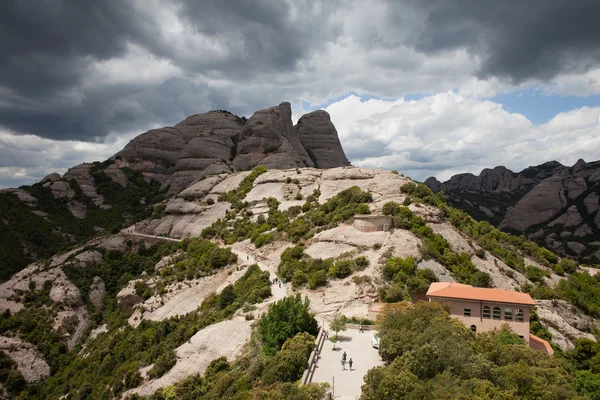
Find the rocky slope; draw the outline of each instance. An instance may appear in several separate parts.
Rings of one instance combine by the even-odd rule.
[[[87,359],[97,340],[109,338],[116,344],[123,332],[136,328],[141,338],[153,324],[178,322],[170,317],[188,318],[197,313],[202,302],[240,279],[252,263],[257,262],[259,267],[274,277],[284,250],[294,245],[284,237],[258,248],[249,239],[234,243],[231,247],[238,256],[238,261],[210,275],[167,280],[172,271],[182,264],[180,249],[163,257],[154,258],[149,266],[135,252],[154,243],[178,243],[180,238],[199,236],[202,230],[233,210],[228,201],[218,201],[220,195],[236,189],[249,172],[213,175],[194,183],[164,203],[164,213],[145,220],[116,234],[99,238],[69,252],[52,257],[48,262],[33,264],[0,286],[0,313],[7,309],[15,315],[32,311],[49,317],[46,327],[55,338],[77,352],[79,343],[84,345],[76,359]],[[330,280],[325,286],[312,290],[304,286],[296,290],[308,296],[319,321],[340,312],[348,316],[367,317],[369,307],[380,297],[380,289],[389,285],[382,278],[381,267],[388,257],[415,257],[419,269],[431,269],[439,280],[453,280],[454,276],[444,265],[423,256],[424,241],[407,229],[367,233],[356,231],[350,221],[341,221],[337,226],[324,228],[304,242],[306,254],[316,258],[352,259],[363,255],[368,261],[367,267],[344,278]],[[323,170],[312,168],[271,170],[257,177],[244,199],[248,203],[244,212],[254,220],[269,214],[269,196],[278,200],[278,210],[284,211],[303,204],[318,189],[320,204],[354,185],[371,194],[370,211],[378,214],[388,201],[402,202],[409,196],[398,189],[410,180],[387,171],[350,167]],[[190,332],[190,339],[174,347],[174,364],[162,377],[149,377],[153,364],[130,364],[140,377],[133,387],[128,383],[131,393],[148,394],[197,373],[203,373],[211,359],[222,355],[232,360],[251,338],[252,319],[263,313],[271,302],[293,292],[288,283],[281,289],[273,288],[273,297],[251,308],[238,310],[233,319]],[[438,208],[414,200],[409,208],[416,215],[424,219],[426,226],[449,242],[453,251],[465,254],[479,271],[488,273],[492,286],[507,289],[521,289],[533,284],[527,276],[511,268],[499,258],[481,248],[446,221]],[[540,322],[552,332],[556,344],[565,349],[571,349],[576,338],[593,338],[590,327],[598,321],[575,311],[566,303],[540,300],[538,304]],[[12,358],[21,352],[28,355],[17,367],[30,380],[46,377],[49,372],[42,354],[53,355],[46,349],[21,339],[16,347],[1,347]],[[525,265],[534,265],[544,271],[548,287],[555,287],[562,278],[554,274],[550,268],[525,257]],[[2,332],[5,338],[26,337],[9,329]],[[219,336],[222,328],[236,330],[224,340]],[[126,274],[119,270],[126,261],[131,269]],[[143,292],[144,286],[150,293],[146,297]],[[38,298],[42,303],[24,299]],[[144,264],[144,273],[137,265]]]
[[[587,163],[580,159],[575,165],[569,168],[555,162],[550,162],[534,167],[530,167],[518,173],[514,173],[503,167],[483,170],[479,176],[468,174],[460,174],[443,183],[431,177],[425,182],[433,191],[444,191],[450,204],[467,212],[475,218],[489,221],[503,230],[517,234],[522,234],[562,255],[568,255],[586,263],[595,264],[600,262],[600,216],[599,212],[600,172],[600,162]]]

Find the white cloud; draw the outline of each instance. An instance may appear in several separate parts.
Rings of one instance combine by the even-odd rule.
[[[43,138],[32,135],[17,135],[8,131],[0,131],[0,188],[13,187],[37,182],[46,175],[52,172],[57,172],[62,175],[71,167],[84,162],[103,161],[122,149],[138,132],[122,135],[110,134],[101,142],[59,141]]]
[[[508,112],[498,103],[463,96],[453,92],[431,95],[416,101],[361,100],[355,96],[351,96],[330,105],[327,109],[340,135],[340,139],[348,157],[356,165],[400,170],[416,179],[423,180],[432,175],[444,180],[457,173],[464,172],[480,173],[481,169],[502,165],[515,171],[551,160],[556,160],[570,166],[580,157],[590,161],[600,159],[600,127],[598,123],[600,108],[583,108],[560,114],[545,124],[537,126],[522,115]]]

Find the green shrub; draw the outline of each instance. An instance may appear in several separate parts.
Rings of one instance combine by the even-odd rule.
[[[385,203],[382,209],[383,216],[384,215],[392,215],[392,216],[397,214],[400,212],[400,208],[401,206],[397,203],[393,201],[392,201]]]
[[[308,281],[308,285],[311,290],[313,290],[321,286],[323,286],[327,284],[327,273],[323,270],[313,271],[309,276]]]
[[[294,272],[292,280],[292,286],[296,288],[301,286],[307,282],[307,278],[305,274],[302,270],[299,269]]]
[[[261,319],[259,325],[259,332],[263,345],[264,354],[273,355],[280,350],[283,344],[289,339],[300,333],[305,332],[313,336],[318,335],[318,325],[313,313],[310,310],[310,302],[305,296],[304,301],[300,294],[284,298],[276,302],[270,306],[267,312]]]

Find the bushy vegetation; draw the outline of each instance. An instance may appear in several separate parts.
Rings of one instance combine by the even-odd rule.
[[[597,318],[600,317],[600,275],[591,276],[587,273],[579,273],[575,272],[566,279],[560,281],[557,290],[559,296],[576,306],[587,314]]]
[[[346,259],[335,261],[331,258],[325,259],[315,259],[305,254],[303,245],[299,245],[286,249],[280,257],[281,261],[278,267],[278,275],[282,278],[292,282],[294,287],[300,287],[307,283],[310,289],[315,289],[320,286],[326,285],[329,279],[342,279],[357,271],[363,270],[369,265],[369,261],[365,256],[361,256],[354,259]]]
[[[303,299],[299,293],[294,296],[285,297],[270,306],[268,312],[261,318],[258,331],[262,340],[264,353],[267,355],[273,355],[282,348],[283,344],[289,339],[299,333],[305,332],[313,336],[318,334],[318,325],[309,307],[310,304],[308,298]]]
[[[393,216],[394,227],[409,230],[414,234],[421,239],[423,244],[421,248],[421,253],[424,259],[434,259],[451,271],[457,281],[479,287],[489,287],[491,283],[491,279],[487,273],[478,270],[472,262],[470,255],[464,252],[458,253],[453,251],[449,242],[440,235],[435,233],[427,226],[422,218],[414,214],[408,207],[400,205],[394,202],[387,202],[383,208],[385,214]],[[419,193],[419,189],[422,185],[417,186],[411,182],[402,187],[405,192],[414,194]],[[411,189],[405,189],[406,185],[411,185]]]
[[[96,162],[90,169],[90,174],[95,179],[97,193],[104,197],[104,203],[110,205],[110,209],[100,208],[88,197],[83,192],[74,179],[68,183],[76,193],[71,200],[84,205],[87,209],[85,217],[81,219],[74,217],[68,209],[68,198],[55,198],[49,188],[39,184],[20,187],[37,199],[34,209],[46,213],[46,218],[33,213],[31,208],[19,200],[14,194],[6,193],[0,194],[0,219],[8,223],[0,231],[0,281],[5,280],[31,262],[51,256],[68,247],[87,240],[98,234],[97,228],[113,233],[126,225],[151,216],[152,205],[164,198],[156,181],[146,182],[141,173],[125,168],[121,169],[127,178],[126,188],[115,182],[103,171],[111,164],[110,160],[102,163]]]
[[[382,286],[380,289],[380,296],[383,301],[391,303],[410,299],[410,294],[424,294],[428,289],[431,283],[438,281],[432,270],[428,269],[417,269],[417,261],[412,257],[403,258],[393,257],[389,257],[386,261],[382,268],[382,274],[385,281],[392,284],[388,286]]]
[[[225,219],[219,219],[209,227],[202,230],[202,237],[207,238],[217,238],[223,240],[227,245],[250,238],[257,248],[278,239],[286,239],[296,243],[301,240],[311,238],[319,229],[330,229],[358,214],[369,214],[370,210],[366,203],[372,201],[372,194],[361,191],[358,187],[354,186],[337,194],[321,205],[317,202],[321,192],[317,188],[312,195],[307,196],[305,204],[301,207],[292,207],[285,211],[279,211],[279,202],[274,198],[268,198],[266,202],[269,208],[267,216],[260,215],[253,221],[250,213],[244,210],[250,204],[242,203],[238,194],[231,195],[233,192],[238,193],[239,188],[222,197],[221,201],[230,201],[234,210],[227,213]]]
[[[460,322],[451,318],[441,304],[435,303],[419,303],[413,307],[389,309],[382,321],[380,353],[388,365],[371,369],[365,378],[361,398],[367,400],[380,400],[393,398],[422,399],[510,399],[514,398],[533,399],[572,399],[578,396],[572,388],[572,377],[561,361],[547,356],[524,345],[519,337],[507,329],[475,335]]]
[[[478,222],[464,212],[444,205],[441,207],[445,216],[452,225],[475,241],[483,248],[502,260],[510,267],[522,273],[525,273],[525,264],[523,256],[527,256],[541,264],[551,268],[561,275],[565,273],[563,265],[572,271],[572,262],[568,261],[559,261],[559,257],[555,254],[547,249],[527,240],[524,236],[516,236],[500,231],[487,222]]]
[[[25,398],[36,399],[57,398],[65,394],[81,397],[85,394],[91,398],[108,398],[118,395],[128,388],[135,387],[141,383],[141,378],[138,372],[139,368],[153,364],[149,374],[153,377],[159,377],[175,365],[174,350],[190,338],[199,330],[211,324],[222,321],[232,316],[234,312],[245,304],[260,302],[271,295],[268,272],[262,272],[257,265],[252,265],[238,281],[224,292],[232,296],[225,301],[222,300],[222,294],[209,296],[196,311],[180,317],[175,317],[159,322],[143,321],[136,329],[123,322],[121,328],[114,329],[87,343],[85,351],[81,353],[66,353],[63,358],[46,358],[53,367],[53,375],[41,384],[27,386]],[[35,343],[40,349],[39,344],[29,336],[28,341]]]
[[[174,385],[158,391],[149,399],[154,400],[168,400],[172,399],[195,400],[231,399],[236,400],[255,399],[290,400],[320,400],[324,397],[327,384],[310,384],[300,387],[296,383],[301,377],[308,364],[308,358],[314,346],[315,335],[318,330],[316,322],[309,310],[308,299],[303,300],[298,296],[283,299],[272,305],[261,321],[259,328],[259,334],[254,336],[241,357],[232,364],[224,357],[213,360],[203,376],[197,375],[189,377]]]
[[[26,383],[23,377],[19,372],[16,365],[4,352],[0,352],[0,382],[9,395],[16,397],[24,387],[25,387]]]

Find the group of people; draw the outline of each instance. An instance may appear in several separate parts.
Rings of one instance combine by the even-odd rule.
[[[280,288],[282,284],[282,282],[278,279],[280,278],[276,277],[272,280],[272,284],[278,284],[279,286]]]
[[[352,358],[348,358],[350,359],[347,361],[347,354],[346,351],[344,351],[341,362],[342,366],[342,370],[346,370],[345,364],[348,362],[349,368],[350,372],[352,370],[353,362]]]

